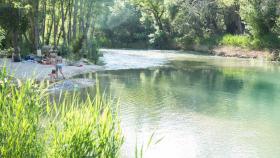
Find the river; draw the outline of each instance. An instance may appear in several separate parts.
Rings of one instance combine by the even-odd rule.
[[[259,158],[275,158],[280,157],[280,65],[276,63],[247,59],[228,58],[209,56],[193,52],[162,51],[102,50],[104,54],[103,61],[107,71],[99,72],[98,76],[101,88],[114,98],[118,98],[120,103],[120,117],[125,141],[122,151],[122,158],[133,158],[136,142],[139,146],[147,144],[151,134],[155,132],[154,140],[162,139],[159,143],[151,145],[148,149],[144,148],[144,158],[151,158]],[[93,78],[94,74],[84,74],[82,78]]]

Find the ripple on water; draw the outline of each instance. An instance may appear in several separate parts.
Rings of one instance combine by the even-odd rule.
[[[148,141],[150,136],[156,128],[156,138],[164,137],[163,141],[145,152],[145,158],[187,158],[235,158],[280,157],[280,87],[278,80],[280,76],[280,69],[279,64],[273,64],[265,62],[205,56],[201,56],[194,54],[177,54],[173,52],[163,51],[133,51],[115,50],[108,53],[104,58],[107,62],[107,69],[127,69],[134,68],[134,70],[121,70],[108,72],[100,75],[101,88],[106,86],[106,90],[120,100],[120,108],[121,123],[125,137],[125,143],[123,148],[122,157],[127,158],[133,157],[136,138],[139,145]],[[145,69],[149,67],[160,66],[158,65],[168,66],[151,69]]]

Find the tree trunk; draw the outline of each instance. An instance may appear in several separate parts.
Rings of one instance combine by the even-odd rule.
[[[87,36],[91,22],[90,16],[92,13],[92,9],[91,9],[93,5],[93,3],[91,0],[89,3],[87,12],[86,17],[86,25],[84,30],[84,34],[86,38]]]
[[[13,40],[14,54],[14,55],[19,56],[20,56],[20,53],[18,41],[18,37],[19,35],[18,30],[14,30],[12,33],[13,37],[12,40]]]
[[[74,15],[73,20],[73,31],[72,29],[73,33],[73,38],[75,41],[76,37],[76,33],[77,29],[76,31],[77,24],[77,20],[78,6],[78,0],[73,0],[75,1],[74,4],[74,12],[73,17]]]
[[[39,14],[38,16],[39,12],[39,0],[33,0],[34,12],[34,46],[35,52],[38,48],[39,50],[39,43],[40,45],[39,40],[40,40],[39,37],[39,18],[38,20],[39,16],[38,18]]]
[[[89,1],[89,3],[86,11],[87,11],[85,19],[86,21],[85,28],[83,29],[82,38],[81,44],[85,46],[87,46],[88,34],[88,33],[90,26],[91,21],[90,16],[92,13],[92,9],[91,9],[93,6],[93,1]]]
[[[50,38],[54,24],[53,23],[54,19],[53,18],[51,22],[49,26],[48,24],[49,30],[47,32],[47,37],[45,42],[48,46],[50,43]]]
[[[226,29],[227,33],[234,34],[243,34],[244,32],[244,28],[241,19],[239,12],[240,14],[240,8],[239,4],[234,4],[234,5],[227,8],[224,14],[224,23],[225,21]]]
[[[56,40],[57,36],[58,27],[56,19],[55,8],[55,4],[56,0],[52,0],[52,6],[53,4],[52,8],[53,6],[52,11],[53,23],[54,29],[54,33],[53,38],[54,48],[57,48]]]
[[[80,2],[80,6],[79,7],[80,11],[78,12],[80,12],[79,21],[79,34],[83,34],[85,30],[85,25],[84,21],[85,11],[84,12],[85,8],[85,4],[84,0],[81,0]]]
[[[156,19],[156,24],[159,28],[160,31],[164,31],[163,25],[161,21],[161,19],[158,14],[154,11],[153,13],[154,15],[155,21]]]
[[[60,29],[58,33],[57,44],[58,45],[62,34],[63,40],[63,44],[65,44],[66,40],[65,24],[66,19],[65,15],[67,15],[69,10],[69,6],[68,8],[67,6],[66,11],[64,14],[63,12],[62,25],[60,28]],[[63,11],[62,9],[61,12]],[[59,20],[58,23],[60,22]]]
[[[67,15],[67,11],[65,15],[64,12],[64,0],[61,0],[61,13],[62,23],[61,28],[63,40],[63,45],[65,45],[66,41],[65,25],[65,16],[66,14]]]
[[[238,5],[236,5],[236,13],[235,11],[236,15],[236,20],[237,30],[237,34],[243,34],[244,33],[244,29],[242,23],[240,15],[240,6]]]
[[[43,0],[43,19],[41,31],[42,43],[43,46],[45,43],[45,30],[46,26],[45,28],[46,24],[46,1],[48,0]]]
[[[72,8],[73,0],[69,0],[69,5],[68,3],[69,7],[68,5],[69,9],[69,16],[68,20],[69,18],[68,23],[69,21],[68,25],[67,40],[67,44],[70,45],[71,41],[71,36],[72,32],[71,34],[72,30],[72,12],[73,6]]]

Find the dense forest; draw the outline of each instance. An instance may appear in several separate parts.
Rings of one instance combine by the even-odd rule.
[[[253,49],[278,49],[280,46],[280,2],[277,0],[1,0],[0,13],[0,48],[9,52],[13,52],[16,54],[26,54],[42,48],[46,45],[50,45],[58,49],[62,56],[85,57],[97,60],[99,47],[112,48],[132,48],[173,49],[192,49],[194,45],[206,45],[210,46],[223,45],[230,45],[243,47]]]

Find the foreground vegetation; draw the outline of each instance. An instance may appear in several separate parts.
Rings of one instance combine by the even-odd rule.
[[[58,103],[52,102],[47,93],[45,84],[38,84],[30,80],[25,82],[17,81],[7,76],[5,68],[0,73],[0,144],[0,157],[6,158],[23,157],[81,157],[112,158],[119,157],[120,152],[120,148],[123,142],[123,138],[119,124],[118,118],[109,101],[99,95],[98,90],[95,98],[88,97],[85,101],[81,101],[77,96],[69,97],[66,94]]]

